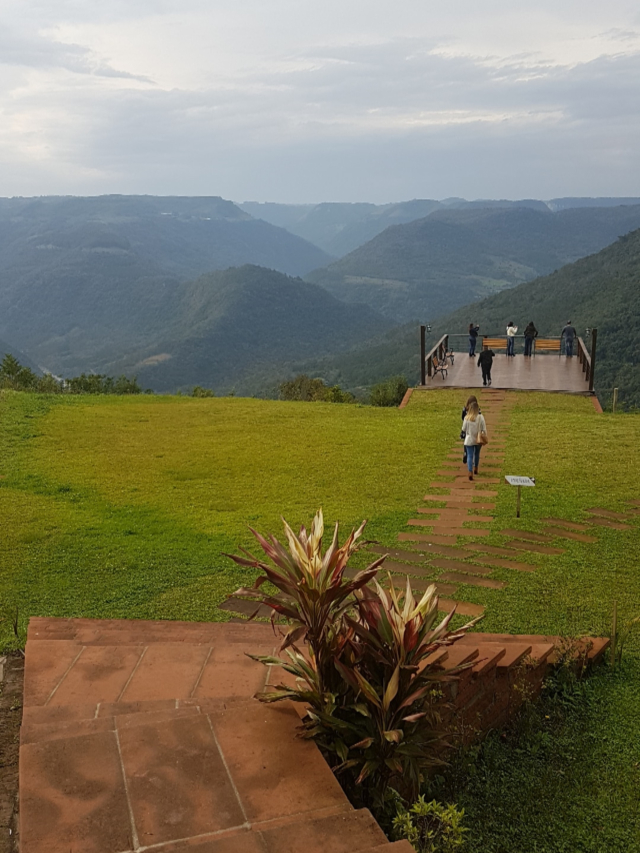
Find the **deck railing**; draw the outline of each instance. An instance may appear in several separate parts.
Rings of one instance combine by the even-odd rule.
[[[440,339],[430,351],[426,354],[425,359],[427,374],[430,378],[433,374],[433,359],[435,355],[439,361],[443,361],[448,351],[449,341],[449,335],[447,334]]]

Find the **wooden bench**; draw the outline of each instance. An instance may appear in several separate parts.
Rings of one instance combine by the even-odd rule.
[[[445,376],[448,372],[446,365],[447,364],[446,357],[441,361],[440,361],[435,353],[432,357],[432,367],[434,374],[441,373],[442,378],[444,381]]]
[[[507,337],[494,338],[488,337],[483,337],[483,349],[493,349],[491,350],[500,349],[507,349]]]
[[[533,352],[534,356],[539,349],[542,352],[557,352],[559,356],[561,353],[561,338],[555,338],[549,339],[541,338],[534,338]]]

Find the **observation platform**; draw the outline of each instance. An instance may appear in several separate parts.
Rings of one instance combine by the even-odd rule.
[[[513,357],[498,353],[494,359],[491,373],[493,389],[559,392],[592,396],[579,356],[568,357],[563,355],[549,354],[527,357],[518,354]],[[477,366],[478,353],[472,358],[467,353],[459,352],[455,354],[453,366],[447,359],[446,376],[439,372],[426,377],[424,387],[433,388],[445,387],[474,388],[483,386],[481,367]]]

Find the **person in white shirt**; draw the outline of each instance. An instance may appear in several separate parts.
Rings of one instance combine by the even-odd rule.
[[[511,320],[508,325],[506,330],[507,338],[507,356],[515,356],[514,347],[514,342],[515,336],[517,332],[518,327],[514,325]]]
[[[464,419],[462,429],[465,435],[464,442],[467,453],[467,463],[469,474],[469,480],[473,480],[473,475],[478,473],[482,434],[487,435],[485,418],[480,412],[477,401],[475,402],[469,402],[467,408],[467,413]]]

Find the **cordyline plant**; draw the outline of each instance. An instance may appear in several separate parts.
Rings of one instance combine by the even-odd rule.
[[[289,621],[290,626],[284,637],[280,651],[300,643],[307,643],[322,694],[339,680],[333,662],[342,642],[341,625],[343,615],[353,604],[353,595],[374,577],[386,556],[381,557],[351,579],[344,575],[350,557],[363,544],[360,540],[366,521],[350,534],[346,542],[340,548],[338,540],[339,527],[336,523],[331,545],[323,556],[322,541],[324,530],[323,515],[321,509],[314,518],[310,533],[303,525],[297,537],[283,518],[285,535],[289,546],[289,551],[272,535],[264,537],[252,528],[250,530],[274,565],[269,565],[243,550],[247,557],[226,554],[239,565],[259,569],[265,574],[258,578],[252,588],[240,588],[234,596],[256,600],[256,612],[261,603],[274,610],[273,618],[278,615]],[[260,588],[268,580],[281,594],[263,593]]]
[[[354,800],[382,809],[390,785],[410,801],[415,800],[428,767],[443,763],[442,754],[447,743],[438,711],[442,685],[456,677],[464,666],[444,672],[436,666],[431,655],[441,646],[453,644],[477,619],[455,632],[448,630],[453,611],[438,623],[438,599],[435,586],[430,586],[419,601],[414,598],[408,578],[405,591],[396,590],[389,574],[387,591],[374,579],[384,556],[350,580],[344,577],[346,564],[364,527],[364,522],[339,549],[336,529],[330,549],[322,557],[321,548],[323,525],[321,511],[316,515],[310,536],[303,527],[298,538],[284,522],[291,552],[286,551],[272,535],[268,540],[253,532],[276,566],[276,570],[257,560],[233,557],[239,564],[263,569],[264,573],[252,589],[241,589],[237,594],[256,598],[292,622],[281,646],[287,657],[255,656],[265,665],[282,668],[295,678],[257,695],[264,703],[289,699],[306,704],[307,711],[302,723],[302,736],[314,739]],[[282,592],[276,596],[260,592],[260,585],[268,579]],[[308,656],[300,647],[304,641],[308,646]]]

